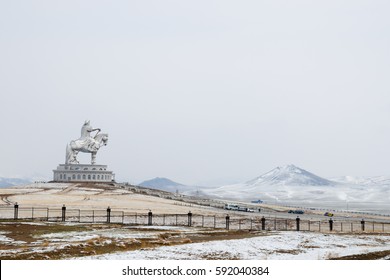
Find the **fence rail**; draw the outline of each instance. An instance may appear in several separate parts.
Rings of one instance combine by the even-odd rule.
[[[303,220],[298,217],[296,219],[256,217],[252,218],[235,217],[216,215],[215,216],[194,214],[190,212],[186,214],[153,214],[151,210],[147,213],[129,213],[122,211],[114,211],[109,207],[103,210],[67,209],[64,204],[61,208],[29,207],[20,207],[17,203],[13,206],[5,207],[0,208],[0,221],[21,220],[37,220],[53,222],[105,223],[114,223],[130,225],[177,226],[183,226],[226,229],[231,230],[252,230],[299,231],[332,232],[342,232],[346,233],[361,232],[381,233],[385,232],[390,233],[390,223],[379,222],[360,220],[362,221],[349,221],[329,219],[328,221],[323,221]]]

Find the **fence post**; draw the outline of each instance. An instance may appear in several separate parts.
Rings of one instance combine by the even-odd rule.
[[[175,225],[178,226],[178,214],[176,214],[175,217],[176,220]]]
[[[286,228],[285,226],[287,232],[288,228],[288,220],[286,218],[285,224]]]
[[[362,231],[365,231],[365,222],[363,218],[361,222],[361,227]]]
[[[226,217],[226,229],[229,230],[230,218],[228,214]]]
[[[94,211],[93,209],[92,212],[92,223],[94,223],[94,217],[95,219]]]
[[[64,222],[65,222],[66,212],[66,207],[64,204],[62,207],[62,217],[61,221]]]
[[[262,230],[265,230],[265,222],[266,220],[264,216],[261,218]]]
[[[250,220],[250,229],[252,232],[253,226],[252,217]]]
[[[343,230],[343,223],[341,221],[341,233]]]
[[[202,229],[204,226],[204,215],[202,215]]]
[[[107,212],[107,223],[110,223],[111,209],[108,205]]]
[[[32,207],[32,218],[31,218],[33,221],[34,217],[34,207]]]
[[[330,231],[333,231],[333,222],[332,218],[330,218],[329,223],[329,227]]]
[[[47,221],[49,221],[49,208],[47,208]]]
[[[300,231],[300,220],[299,216],[297,216],[296,221],[296,230],[299,231]]]
[[[165,227],[165,214],[163,214],[163,224]]]
[[[191,227],[192,225],[192,214],[190,210],[188,213],[188,226]]]
[[[149,210],[148,215],[148,225],[151,226],[152,224],[152,222],[153,214],[151,210]]]
[[[214,228],[216,228],[216,216],[214,216]]]
[[[17,220],[18,218],[18,210],[19,206],[17,202],[14,204],[14,219]]]
[[[124,224],[124,211],[122,211],[122,224]]]
[[[309,219],[308,224],[308,231],[310,231],[310,225],[311,221]]]

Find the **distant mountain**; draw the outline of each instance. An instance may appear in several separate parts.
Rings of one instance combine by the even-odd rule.
[[[339,183],[352,185],[369,186],[390,186],[390,177],[388,176],[377,176],[369,177],[349,176],[344,176],[340,177],[332,178],[331,180]]]
[[[139,185],[145,187],[161,190],[170,192],[174,193],[178,191],[178,192],[182,192],[184,189],[188,189],[188,186],[175,182],[169,179],[165,178],[156,177],[156,178],[149,180],[144,181],[138,184]]]
[[[347,176],[329,180],[316,175],[294,165],[285,165],[287,166],[278,167],[254,179],[241,184],[227,185],[212,189],[205,189],[203,190],[207,195],[225,199],[248,202],[260,199],[266,203],[284,205],[291,207],[320,207],[328,209],[342,209],[350,211],[358,211],[371,212],[385,214],[390,213],[390,177],[382,176],[367,178]]]
[[[156,177],[156,178],[139,183],[138,185],[141,186],[149,188],[161,190],[173,193],[177,193],[182,195],[195,196],[202,196],[204,197],[208,195],[202,190],[207,189],[207,187],[191,186],[190,186],[175,182],[169,179],[165,178]]]
[[[10,187],[15,186],[27,184],[31,183],[32,182],[28,179],[14,178],[10,178],[0,177],[0,188]]]
[[[244,183],[229,185],[207,190],[204,190],[208,195],[216,197],[249,201],[258,200],[264,200],[273,203],[277,202],[298,201],[303,201],[332,198],[336,194],[335,187],[341,184],[325,179],[294,165],[290,164],[285,166],[277,167],[270,171],[262,175]]]
[[[263,185],[282,186],[324,186],[335,185],[336,183],[318,176],[294,165],[291,164],[280,167],[278,167],[250,181],[246,182],[247,185],[254,185],[259,186]]]

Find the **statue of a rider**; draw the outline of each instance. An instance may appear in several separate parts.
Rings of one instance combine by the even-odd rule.
[[[84,123],[81,129],[81,136],[78,140],[73,140],[67,145],[66,152],[66,164],[78,164],[77,157],[76,159],[78,153],[81,152],[87,153],[91,153],[91,164],[96,164],[96,154],[100,147],[107,144],[108,138],[108,134],[99,134],[101,128],[93,128],[89,120]],[[92,138],[91,133],[97,131],[95,135]]]

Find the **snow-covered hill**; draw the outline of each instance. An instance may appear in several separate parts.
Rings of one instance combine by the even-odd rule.
[[[253,185],[260,186],[264,185],[269,186],[269,185],[284,186],[324,186],[335,185],[336,183],[320,177],[316,175],[298,167],[291,164],[279,167],[278,167],[254,179],[245,183],[249,186]]]
[[[31,180],[27,179],[15,178],[10,178],[0,177],[0,188],[14,186],[22,185],[31,183]]]
[[[363,186],[390,186],[390,177],[388,176],[378,176],[368,177],[348,176],[341,176],[343,177],[332,178],[331,180],[339,183],[346,184],[353,184]]]
[[[294,165],[290,164],[285,166],[277,167],[270,171],[262,175],[244,183],[219,187],[209,191],[210,195],[218,196],[224,198],[236,198],[244,200],[253,200],[258,199],[272,201],[274,202],[284,200],[308,198],[312,199],[324,194],[326,189],[333,189],[338,183],[328,180],[309,172]]]

